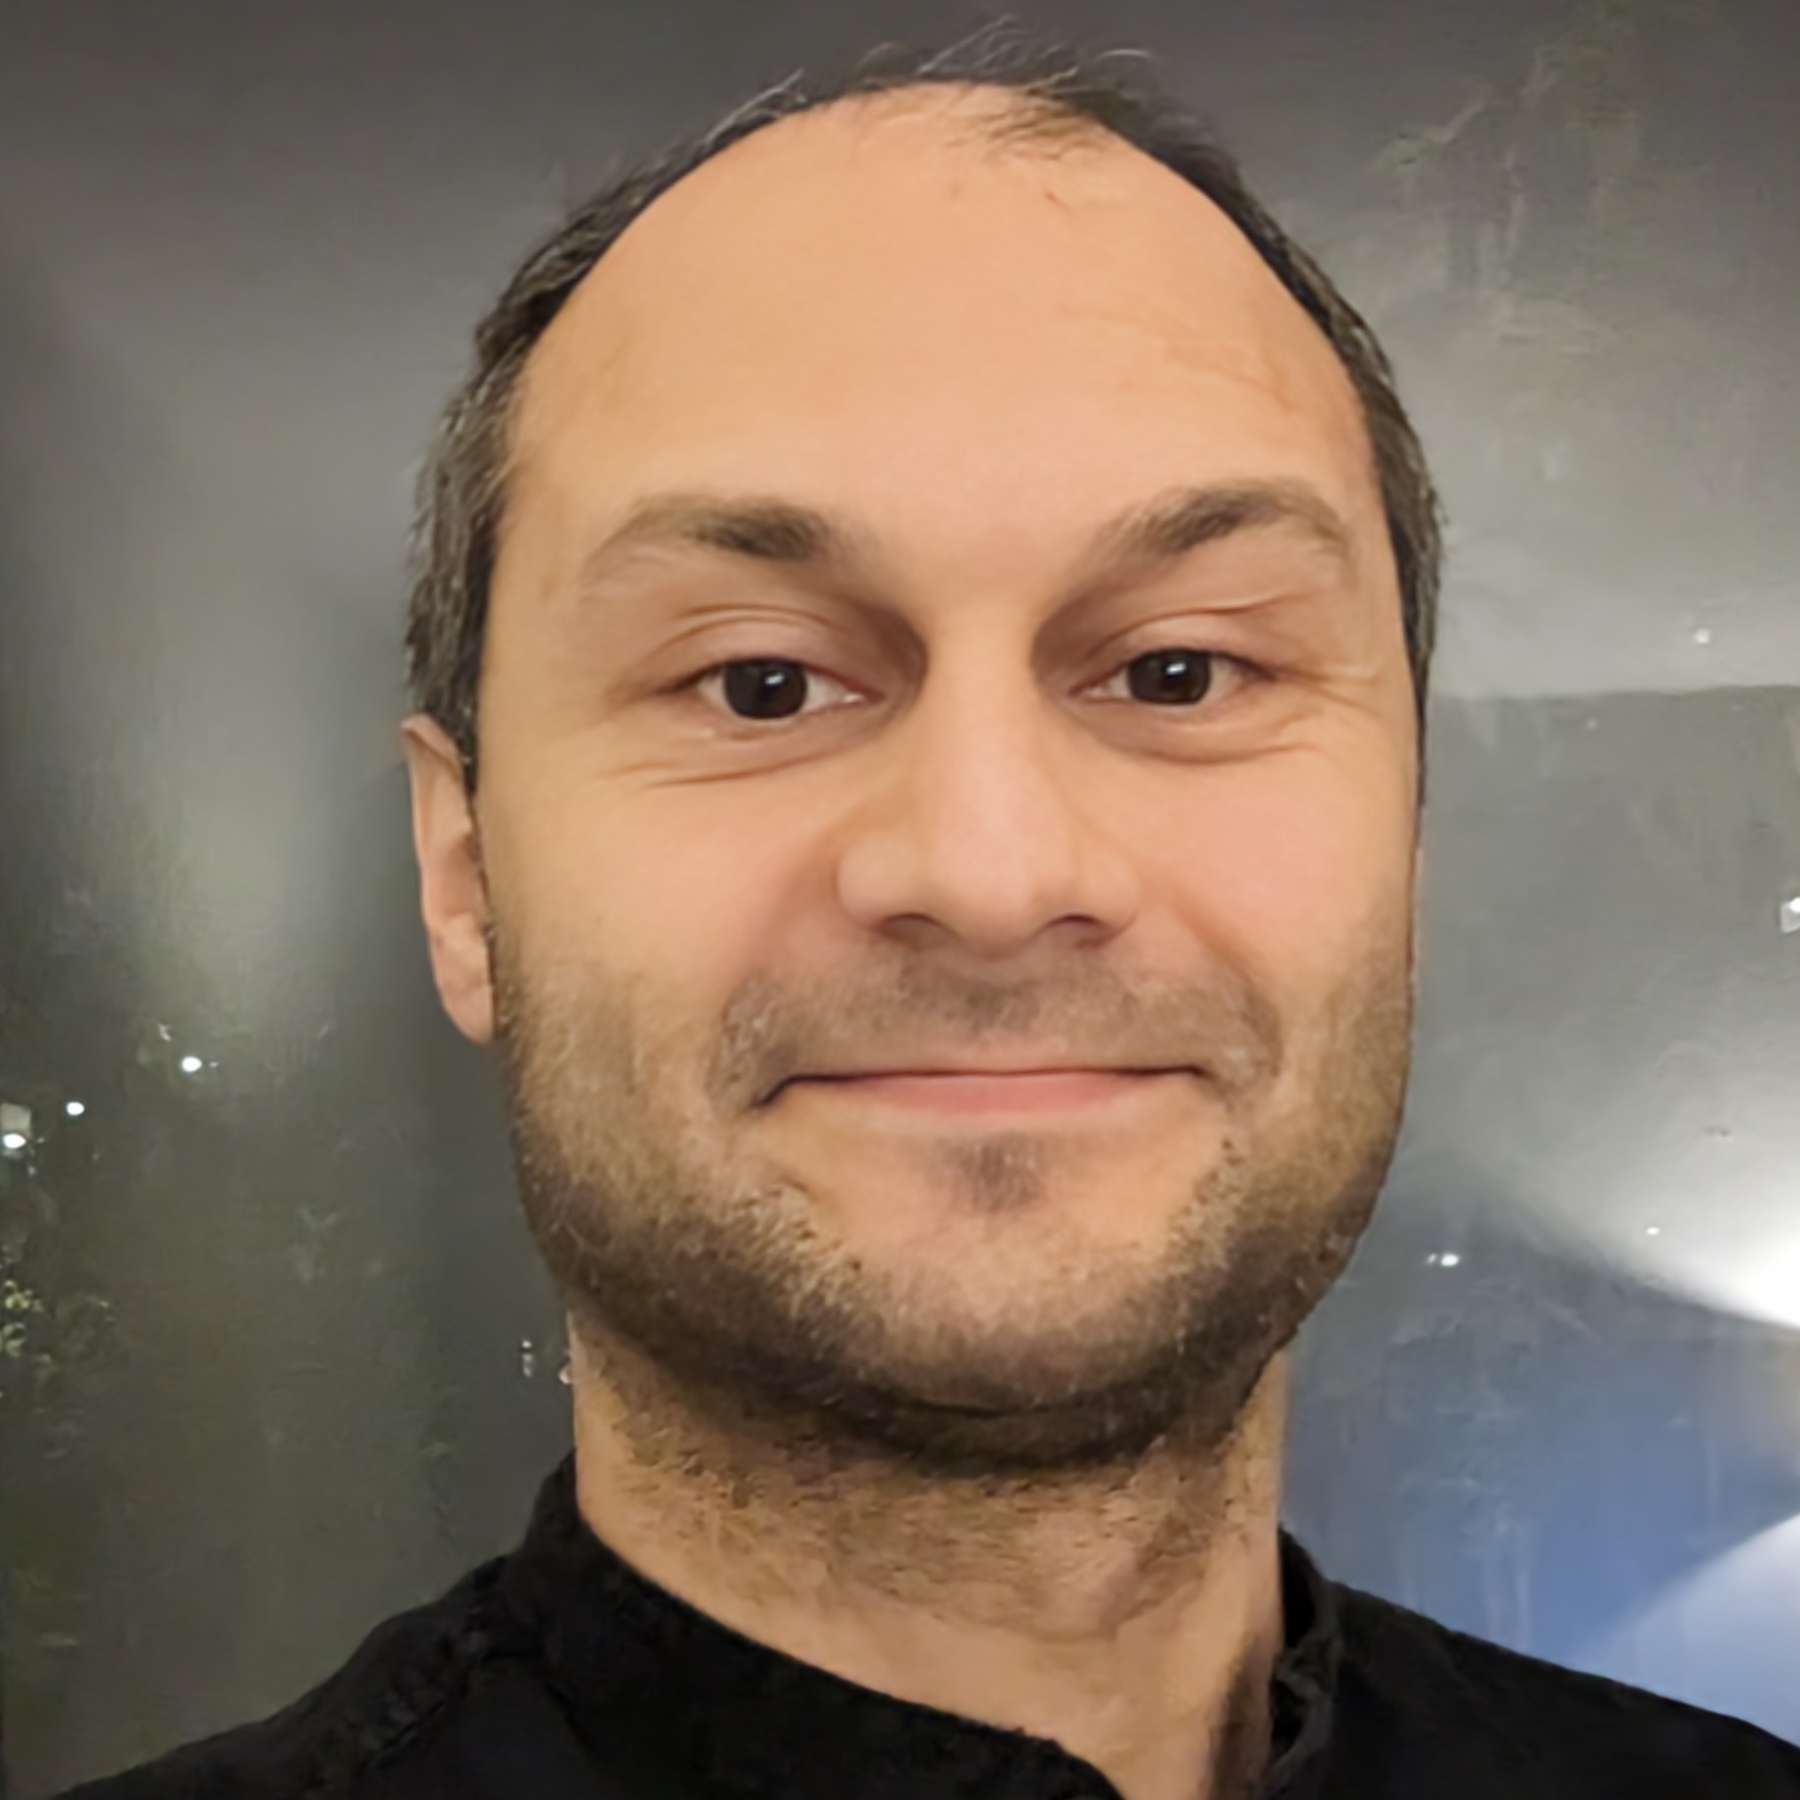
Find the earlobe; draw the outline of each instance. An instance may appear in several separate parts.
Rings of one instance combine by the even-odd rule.
[[[414,841],[420,877],[420,905],[435,982],[445,1010],[458,1029],[473,1042],[486,1045],[493,1037],[494,1013],[490,960],[486,935],[487,897],[476,825],[457,748],[437,723],[421,713],[408,718],[402,728],[402,747],[409,773]]]

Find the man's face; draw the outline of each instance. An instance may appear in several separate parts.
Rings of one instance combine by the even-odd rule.
[[[1221,213],[1177,177],[1124,145],[1002,156],[957,138],[992,95],[942,95],[807,114],[749,137],[681,182],[632,225],[554,321],[527,365],[480,692],[479,844],[442,733],[408,726],[426,915],[441,994],[462,1031],[502,1051],[525,1208],[584,1343],[626,1342],[709,1403],[815,1422],[923,1465],[1054,1466],[1130,1454],[1183,1418],[1218,1433],[1345,1263],[1373,1204],[1399,1128],[1410,1032],[1416,769],[1412,695],[1381,503],[1352,389],[1327,344]],[[956,1064],[1154,1069],[1047,1112],[907,1106],[846,1070],[939,1070]],[[1178,554],[1126,558],[1100,528],[1175,492],[1269,488],[1277,502],[1198,501],[1212,536]],[[671,494],[733,508],[776,501],[841,523],[841,555],[823,556],[809,533],[665,508],[619,542],[645,502]],[[1343,534],[1276,516],[1296,497]]]

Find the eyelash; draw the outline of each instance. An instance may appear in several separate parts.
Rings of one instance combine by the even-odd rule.
[[[754,663],[783,665],[821,676],[841,687],[850,685],[797,657],[743,655],[727,658],[697,671],[663,691],[667,696],[698,696],[699,685],[733,667]],[[1105,680],[1112,681],[1139,661],[1159,655],[1176,654],[1205,658],[1211,667],[1227,666],[1252,683],[1267,680],[1268,672],[1256,664],[1225,652],[1189,645],[1163,645],[1137,653],[1119,665]],[[781,728],[792,728],[809,715],[802,713],[786,719],[767,721],[741,718],[720,711],[725,723],[757,736],[772,736]],[[1175,704],[1151,709],[1183,714],[1217,711],[1229,701],[1205,705],[1214,698],[1210,682],[1207,693],[1190,705]]]

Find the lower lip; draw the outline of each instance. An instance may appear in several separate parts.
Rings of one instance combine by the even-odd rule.
[[[1145,1088],[1151,1075],[1116,1071],[1063,1071],[998,1075],[901,1075],[814,1080],[805,1084],[899,1107],[946,1113],[1057,1113],[1114,1101]]]

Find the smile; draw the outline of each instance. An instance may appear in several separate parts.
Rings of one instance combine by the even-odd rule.
[[[907,1074],[811,1078],[792,1085],[850,1101],[942,1113],[1059,1113],[1113,1104],[1149,1089],[1165,1072],[1144,1073],[1113,1070],[1062,1070],[1040,1072]]]

